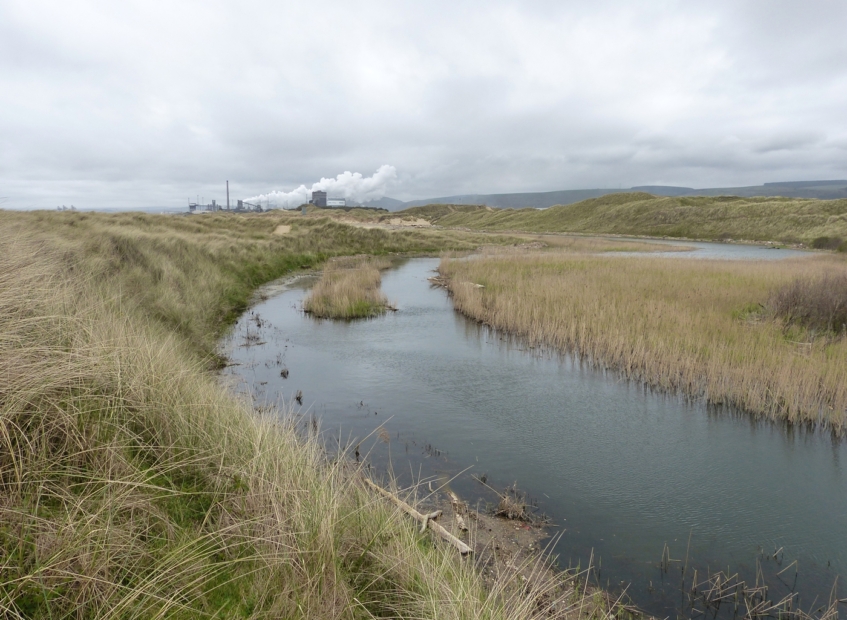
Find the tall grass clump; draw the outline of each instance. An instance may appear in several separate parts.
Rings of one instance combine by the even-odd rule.
[[[784,320],[788,326],[795,325],[822,333],[824,335],[847,335],[847,273],[832,274],[828,273],[813,279],[796,279],[773,293],[768,304],[774,315]]]
[[[506,574],[487,590],[473,565],[426,537],[394,507],[374,497],[360,482],[361,470],[344,458],[329,460],[317,435],[304,435],[287,415],[258,415],[249,402],[238,401],[210,374],[208,345],[257,283],[330,253],[431,243],[432,239],[389,238],[318,224],[287,241],[273,238],[274,218],[178,218],[84,214],[0,214],[0,615],[7,618],[527,618],[540,617],[539,600],[555,593],[549,587],[532,589]],[[561,616],[575,618],[607,612],[581,603],[575,586],[558,584]]]
[[[303,304],[304,311],[320,318],[344,319],[369,318],[385,313],[388,307],[388,300],[380,291],[381,279],[380,269],[390,267],[390,262],[386,260],[359,258],[343,260],[339,259],[330,261],[326,264],[321,278],[312,289]]]
[[[822,425],[843,434],[847,420],[847,336],[832,337],[839,325],[847,263],[836,255],[784,261],[707,261],[646,257],[618,257],[532,253],[521,256],[491,256],[469,261],[444,259],[440,266],[458,310],[493,327],[576,354],[600,366],[616,369],[625,376],[655,387],[737,407],[771,419]],[[773,320],[766,307],[770,299],[788,319],[796,324],[787,330],[783,320]],[[820,338],[822,324],[833,330]]]
[[[840,252],[847,252],[847,241],[846,241],[840,237],[821,236],[814,239],[811,244],[812,248],[817,249],[834,250]]]

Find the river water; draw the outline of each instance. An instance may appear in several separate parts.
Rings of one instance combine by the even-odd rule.
[[[400,310],[374,320],[347,322],[314,320],[301,312],[301,301],[315,278],[302,278],[243,316],[223,345],[235,364],[225,371],[235,383],[261,401],[290,402],[297,389],[303,392],[302,416],[319,418],[329,441],[353,442],[379,471],[391,467],[402,482],[433,476],[454,477],[450,486],[465,498],[497,499],[470,476],[483,476],[497,489],[516,482],[558,526],[555,548],[561,565],[586,565],[592,556],[598,582],[614,592],[625,587],[633,602],[659,617],[687,613],[681,602],[679,561],[665,573],[659,567],[666,544],[672,560],[687,560],[688,570],[737,572],[751,584],[760,570],[776,599],[796,588],[803,608],[828,600],[837,575],[847,570],[847,447],[824,433],[793,429],[651,391],[566,356],[531,348],[468,320],[455,312],[445,291],[428,285],[438,259],[412,259],[383,275],[383,291]],[[748,248],[752,258],[778,258],[780,250]],[[719,244],[696,244],[703,257],[727,247]]]

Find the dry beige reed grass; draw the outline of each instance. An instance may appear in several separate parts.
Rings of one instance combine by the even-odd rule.
[[[316,283],[303,303],[304,311],[320,318],[344,319],[369,318],[383,314],[389,307],[388,299],[380,291],[381,279],[380,270],[388,268],[391,264],[389,260],[364,257],[334,259],[326,263],[321,279]]]
[[[842,434],[847,413],[847,338],[818,337],[803,328],[786,327],[782,322],[768,319],[763,307],[773,291],[796,279],[808,280],[847,272],[845,259],[835,256],[821,256],[810,259],[754,262],[682,260],[654,257],[613,257],[547,253],[502,257],[492,256],[476,260],[443,260],[439,270],[445,275],[457,309],[474,319],[537,343],[545,343],[563,351],[574,352],[602,366],[617,369],[625,376],[659,388],[734,406],[771,419],[824,425]]]
[[[415,525],[364,489],[355,466],[343,459],[329,461],[317,437],[303,437],[286,416],[261,416],[220,387],[199,353],[226,315],[251,288],[240,279],[271,277],[277,269],[309,260],[308,254],[289,252],[285,260],[273,257],[276,245],[263,245],[274,228],[258,233],[238,220],[204,221],[196,232],[175,218],[14,215],[1,213],[0,239],[0,615],[11,618],[370,618],[374,617],[471,619],[547,617],[538,610],[538,600],[559,596],[558,618],[612,617],[614,610],[585,604],[568,581],[528,586],[505,574],[488,590],[471,564],[419,534]],[[328,250],[349,251],[357,245],[340,243]],[[301,238],[303,246],[324,243]]]
[[[531,234],[517,233],[517,237],[523,240],[523,243],[511,245],[494,244],[481,247],[476,253],[482,255],[514,253],[525,254],[532,251],[561,251],[587,253],[644,252],[683,252],[692,249],[680,243],[672,245],[656,243],[645,240],[621,239],[551,233],[547,234]]]

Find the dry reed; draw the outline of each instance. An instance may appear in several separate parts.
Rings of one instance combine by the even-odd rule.
[[[847,335],[847,272],[837,275],[827,274],[812,280],[804,278],[798,279],[779,289],[772,295],[767,305],[772,312],[790,325],[799,325],[808,329],[836,335],[842,334]]]
[[[303,303],[304,311],[320,318],[345,319],[368,318],[383,314],[389,307],[388,300],[380,291],[381,277],[380,270],[390,267],[390,260],[357,257],[352,259],[336,259],[326,264],[321,278],[315,285]]]
[[[763,309],[773,291],[795,279],[812,280],[846,272],[845,260],[835,256],[798,260],[747,262],[681,260],[653,257],[606,257],[569,254],[530,254],[522,256],[487,257],[476,260],[443,260],[439,269],[446,278],[457,309],[473,318],[531,341],[578,354],[602,366],[617,369],[626,376],[658,388],[705,398],[710,402],[734,405],[757,415],[794,422],[822,424],[843,433],[847,414],[847,338],[815,338],[809,330],[768,319]]]

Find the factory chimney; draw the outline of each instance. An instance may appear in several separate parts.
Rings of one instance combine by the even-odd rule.
[[[231,210],[230,209],[229,187],[228,179],[226,182],[227,207],[227,211]]]

